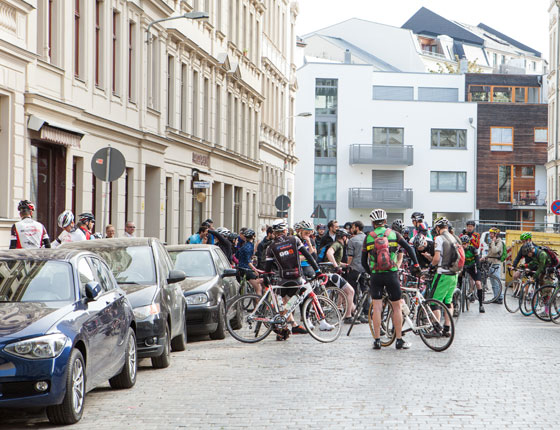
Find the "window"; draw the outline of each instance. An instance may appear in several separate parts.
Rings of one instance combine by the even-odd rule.
[[[390,100],[409,101],[413,101],[414,88],[406,86],[373,86],[373,94],[372,96],[373,100]]]
[[[120,23],[119,19],[120,15],[118,11],[114,9],[113,11],[112,30],[112,91],[114,95],[118,95],[120,89],[118,84],[118,80],[120,73],[120,58],[119,53]]]
[[[210,140],[210,130],[211,126],[210,119],[210,102],[211,98],[210,83],[208,78],[204,78],[203,97],[204,97],[203,102],[203,138],[206,142]]]
[[[314,172],[314,201],[336,201],[336,177],[337,169],[336,165],[315,165]]]
[[[490,147],[491,151],[513,151],[513,127],[491,127],[491,142]]]
[[[102,288],[105,291],[113,290],[115,287],[112,279],[108,269],[99,259],[95,258],[91,258],[93,269]]]
[[[423,101],[434,101],[453,102],[457,102],[459,99],[459,92],[457,88],[448,88],[426,87],[418,87],[418,100]]]
[[[216,97],[215,120],[215,141],[216,145],[221,145],[221,126],[222,122],[221,115],[221,86],[216,84]]]
[[[493,65],[496,66],[498,65],[497,54],[495,53],[493,53]]]
[[[430,191],[445,192],[466,192],[466,172],[450,172],[432,171],[430,176],[431,182],[430,187]]]
[[[466,149],[466,139],[467,131],[460,129],[431,129],[431,148],[450,149],[454,148],[457,149]]]
[[[534,131],[534,142],[539,143],[547,143],[548,141],[548,129],[546,128],[535,128]]]
[[[377,189],[404,190],[404,171],[400,170],[372,170],[372,188]]]
[[[95,278],[92,270],[86,258],[81,258],[78,263],[77,267],[78,271],[80,285],[80,289],[85,297],[85,287],[87,283],[94,282]]]
[[[167,101],[167,125],[173,128],[174,122],[174,99],[175,95],[174,88],[174,57],[168,54],[167,75],[167,93],[168,98]]]
[[[523,87],[516,87],[515,90],[515,102],[518,103],[525,103],[526,97],[526,92],[527,88]]]
[[[191,134],[194,136],[198,136],[199,110],[199,75],[197,71],[193,71],[192,94],[192,130]]]
[[[135,84],[136,67],[135,69],[136,57],[135,48],[136,30],[136,26],[133,21],[129,21],[128,48],[128,98],[131,103],[136,101],[135,87],[134,82]]]
[[[315,124],[315,157],[336,157],[337,151],[337,123],[332,121],[317,121]]]
[[[74,73],[75,77],[81,77],[81,45],[83,37],[82,36],[81,7],[81,0],[75,0],[74,5]]]
[[[519,176],[521,177],[528,178],[533,178],[535,175],[535,170],[534,166],[516,166],[519,172]],[[516,177],[518,176],[517,174]]]
[[[469,92],[470,100],[474,102],[489,102],[491,98],[490,95],[491,87],[487,86],[471,85],[469,88]]]
[[[181,65],[181,79],[180,86],[181,84],[180,95],[180,115],[181,127],[180,125],[182,131],[186,131],[187,125],[187,89],[188,91],[187,82],[187,65],[183,63]]]
[[[148,95],[148,107],[152,109],[159,109],[159,93],[158,89],[159,79],[159,40],[150,33],[147,54],[147,61],[148,83],[147,87]]]
[[[512,199],[512,166],[508,165],[499,166],[498,179],[498,203],[511,203]]]
[[[492,98],[493,96],[493,102],[512,102],[512,88],[510,87],[493,87]]]
[[[316,79],[315,109],[316,115],[336,115],[337,111],[337,93],[338,79]]]
[[[513,102],[518,103],[539,103],[540,87],[501,86],[475,85],[468,85],[468,94],[469,101],[478,102],[484,102],[509,103]]]
[[[530,103],[539,103],[539,97],[540,89],[536,87],[529,87],[528,90],[527,102]]]
[[[404,128],[391,128],[373,127],[373,145],[404,145]]]
[[[100,64],[102,56],[101,47],[101,24],[102,20],[101,16],[102,10],[102,3],[100,0],[96,0],[95,7],[95,84],[97,87],[101,87],[101,81],[100,77],[101,73],[101,66]]]

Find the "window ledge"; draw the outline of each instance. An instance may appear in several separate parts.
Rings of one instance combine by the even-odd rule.
[[[64,69],[52,63],[45,60],[46,59],[39,58],[37,63],[41,66],[54,72],[63,75],[64,73]]]
[[[160,116],[161,114],[161,112],[155,108],[153,107],[149,107],[149,106],[146,108],[147,112],[148,112],[154,115]]]

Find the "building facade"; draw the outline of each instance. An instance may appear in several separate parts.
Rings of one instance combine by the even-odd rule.
[[[550,71],[547,77],[548,83],[547,99],[549,116],[548,153],[546,167],[548,189],[547,198],[547,219],[549,223],[556,224],[560,222],[560,217],[551,211],[551,203],[560,199],[560,150],[559,145],[560,141],[558,133],[560,117],[558,99],[559,101],[558,93],[560,86],[559,64],[560,48],[560,29],[559,24],[560,10],[560,6],[556,1],[550,0],[548,9],[549,15],[549,45]]]
[[[51,236],[57,236],[56,216],[65,209],[95,213],[99,232],[105,214],[121,235],[127,220],[135,221],[138,235],[154,236],[171,243],[182,243],[206,218],[237,231],[245,225],[256,229],[266,211],[262,204],[263,188],[279,194],[289,193],[293,168],[293,134],[288,120],[296,86],[290,52],[295,44],[293,28],[298,6],[284,0],[186,1],[164,0],[139,1],[106,0],[36,1],[2,0],[0,31],[0,145],[5,176],[1,183],[4,196],[0,205],[0,244],[8,244],[9,227],[17,215],[17,201],[27,198],[37,203],[36,218],[45,224]],[[94,152],[108,146],[119,150],[126,158],[125,174],[109,186],[93,177],[91,163]],[[206,20],[176,19],[158,23],[153,22],[195,11],[206,11],[210,17]],[[265,92],[266,74],[277,64],[284,64],[276,69],[277,93]],[[274,111],[278,120],[265,130],[263,115]]]
[[[297,155],[300,161],[296,167],[296,219],[309,219],[319,205],[326,215],[315,217],[316,222],[324,222],[328,219],[336,219],[340,222],[362,220],[367,226],[370,210],[379,207],[387,209],[389,220],[401,218],[409,225],[411,212],[422,211],[429,223],[436,216],[447,216],[451,221],[462,222],[475,216],[475,180],[476,104],[465,102],[464,75],[451,75],[416,73],[374,72],[373,66],[348,63],[313,63],[308,61],[298,72],[299,89],[297,103],[298,111],[314,111],[314,123],[299,124],[296,129],[298,142],[306,142],[297,146]]]

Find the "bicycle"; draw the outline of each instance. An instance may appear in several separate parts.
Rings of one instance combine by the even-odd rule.
[[[521,289],[521,293],[519,297],[519,309],[522,315],[529,316],[533,314],[532,304],[532,300],[536,290],[536,281],[532,278],[528,278],[523,284]]]
[[[505,286],[504,297],[504,305],[508,312],[512,313],[516,313],[520,308],[520,298],[522,294],[523,279],[528,275],[528,271],[524,269],[517,268],[513,271],[521,273],[520,277],[514,279],[510,284]],[[509,267],[508,270],[509,271],[511,276],[511,270]]]
[[[322,284],[322,282],[317,290],[316,288],[316,293],[323,294],[335,303],[336,303],[342,316],[345,317],[347,309],[349,305],[347,296],[345,292],[340,288],[330,283],[330,279],[329,275],[336,274],[337,273],[332,263],[329,262],[319,263],[320,270],[324,274],[329,278],[328,283],[330,285]],[[338,276],[342,276],[339,273]]]
[[[503,286],[501,280],[495,275],[489,272],[492,265],[489,261],[481,261],[479,267],[481,274],[481,281],[483,293],[483,303],[486,304],[493,303],[499,299],[502,293]],[[494,291],[493,285],[498,285],[501,287],[496,291]]]
[[[362,315],[362,311],[366,302],[370,297],[369,288],[361,288],[362,284],[362,280],[367,285],[369,285],[370,275],[366,272],[361,272],[356,281],[356,293],[354,297],[356,305],[356,310],[354,314],[348,331],[346,336],[349,336],[356,321]],[[371,314],[368,311],[368,324],[372,324]]]
[[[283,305],[278,300],[276,291],[287,286],[271,285],[265,289],[263,296],[251,294],[236,297],[228,306],[226,310],[226,316],[233,315],[236,309],[242,309],[242,327],[235,331],[230,323],[230,318],[226,318],[228,332],[238,341],[246,343],[255,343],[264,339],[274,330],[282,329],[287,325],[289,316],[303,303],[302,313],[304,326],[312,337],[321,342],[333,342],[338,338],[341,332],[342,318],[335,303],[324,296],[315,294],[314,289],[316,282],[327,282],[327,275],[320,275],[312,281],[290,288],[299,288],[295,301],[290,300],[290,307],[283,310]]]

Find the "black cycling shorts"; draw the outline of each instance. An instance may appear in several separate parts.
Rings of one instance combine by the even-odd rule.
[[[467,267],[464,268],[465,272],[469,274],[474,281],[481,281],[481,277],[480,272],[476,270],[476,266],[474,265]]]
[[[275,288],[275,292],[282,297],[291,297],[296,294],[304,283],[304,280],[301,278],[294,280],[288,280],[284,279],[280,280],[279,285],[282,285],[282,288]]]
[[[238,268],[238,274],[239,278],[243,277],[244,274],[247,281],[255,279],[258,279],[258,277],[254,272],[253,270],[249,269],[242,268]]]
[[[370,288],[371,295],[374,300],[382,300],[384,289],[387,293],[390,301],[396,301],[400,300],[402,295],[401,292],[400,283],[398,277],[398,272],[394,271],[387,272],[384,272],[372,274]]]

